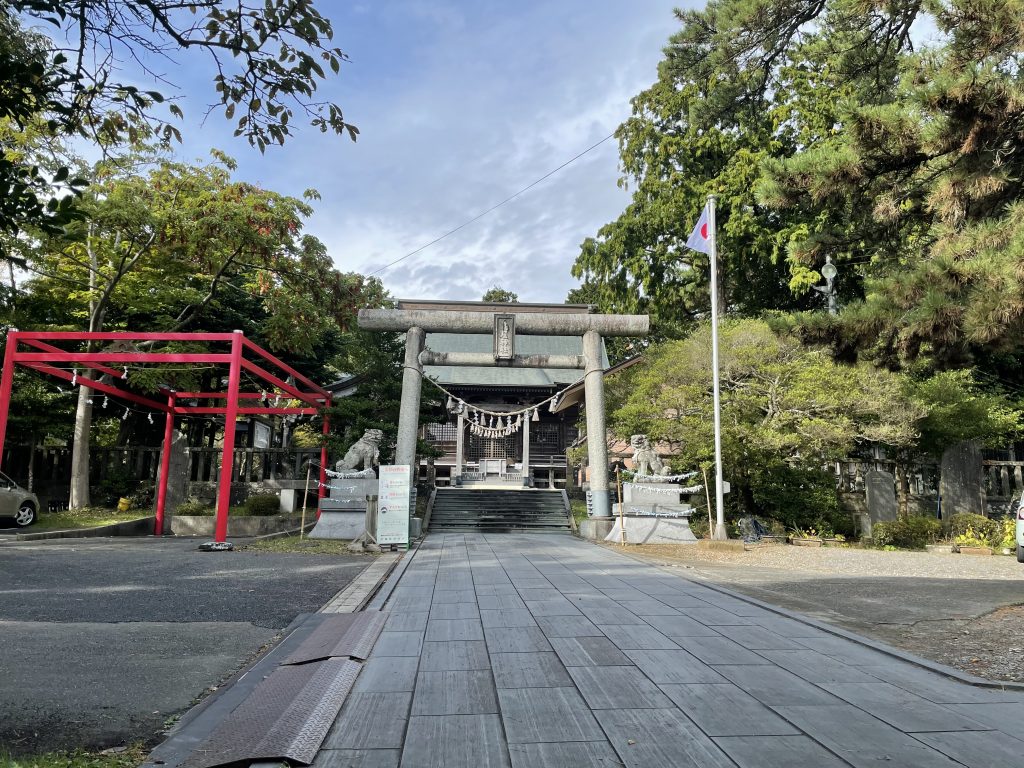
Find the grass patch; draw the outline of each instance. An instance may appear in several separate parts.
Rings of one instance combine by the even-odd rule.
[[[280,553],[332,555],[351,554],[347,548],[350,542],[346,540],[314,539],[304,538],[300,540],[297,534],[289,536],[261,540],[240,547],[246,551]]]
[[[119,752],[107,754],[101,753],[93,753],[77,750],[73,752],[57,752],[26,756],[16,757],[0,752],[0,768],[134,768],[144,761],[146,754],[141,745],[134,744]]]
[[[137,509],[121,512],[114,509],[90,508],[83,508],[75,510],[66,510],[58,512],[47,512],[39,514],[35,524],[23,530],[27,533],[45,531],[95,527],[105,525],[130,521],[150,516],[150,511],[142,509]]]
[[[587,512],[586,501],[582,499],[570,499],[570,506],[572,514],[576,521],[577,525],[588,518]]]

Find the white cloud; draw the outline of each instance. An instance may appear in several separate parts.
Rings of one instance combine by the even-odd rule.
[[[296,195],[313,186],[324,196],[306,229],[324,240],[341,269],[367,272],[401,257],[522,188],[614,130],[629,113],[629,98],[654,81],[662,47],[677,27],[670,2],[584,2],[460,3],[429,0],[363,4],[343,15],[331,9],[338,42],[354,59],[327,93],[362,131],[358,144],[305,130],[288,145],[263,157],[227,137],[226,125],[207,125],[198,140],[216,143],[241,159],[240,174],[274,189]],[[629,199],[617,186],[617,143],[612,139],[504,207],[380,275],[390,292],[399,297],[477,299],[493,283],[517,292],[524,301],[561,301],[575,282],[568,273],[581,241],[619,214]]]

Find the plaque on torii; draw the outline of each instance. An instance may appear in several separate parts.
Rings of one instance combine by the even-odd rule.
[[[494,318],[494,361],[513,361],[515,354],[515,315],[509,314],[496,314]]]

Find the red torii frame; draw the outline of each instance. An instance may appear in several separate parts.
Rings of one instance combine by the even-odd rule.
[[[241,415],[316,415],[330,404],[330,393],[245,337],[241,331],[227,333],[44,332],[12,330],[8,333],[0,382],[0,457],[2,461],[15,366],[19,365],[69,381],[73,380],[96,391],[166,413],[154,535],[163,535],[168,470],[175,415],[225,415],[225,427],[216,516],[215,541],[226,541],[237,417]],[[190,363],[223,364],[229,367],[228,392],[177,392],[167,388],[160,391],[167,396],[164,403],[119,387],[123,372],[108,366],[147,363]],[[165,341],[230,343],[230,351],[218,353],[153,353],[128,351],[78,352],[64,350],[49,342],[140,342],[161,342]],[[243,369],[267,383],[273,397],[279,393],[301,402],[304,406],[246,406],[239,402],[245,400],[262,401],[266,393],[239,392]],[[109,384],[88,376],[54,367],[55,363],[71,363],[113,378]],[[325,496],[327,452],[326,442],[321,450],[318,498]],[[224,406],[191,406],[184,400],[227,400]],[[329,421],[323,412],[323,435],[328,435]],[[246,350],[259,357],[257,362],[244,358]],[[284,378],[268,371],[267,366],[276,369]],[[26,351],[18,350],[21,345],[28,347]],[[285,381],[290,375],[295,384]]]

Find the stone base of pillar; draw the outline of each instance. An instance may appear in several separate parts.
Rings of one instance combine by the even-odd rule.
[[[615,524],[605,540],[614,543],[624,543],[633,545],[654,544],[697,544],[697,539],[691,531],[687,517],[658,517],[643,515],[641,516],[624,516],[622,520],[625,528],[625,537],[619,524],[620,518],[614,518]]]
[[[580,522],[579,527],[579,534],[584,538],[593,541],[602,541],[609,535],[616,523],[616,519],[611,517],[597,518],[592,517]]]
[[[365,510],[343,509],[323,511],[314,528],[308,534],[308,538],[315,539],[353,540],[360,536],[365,530],[366,516]]]

